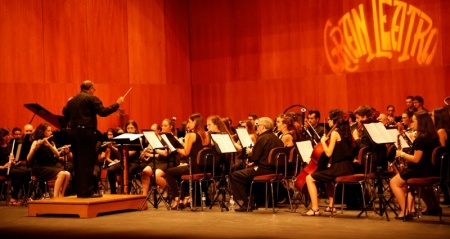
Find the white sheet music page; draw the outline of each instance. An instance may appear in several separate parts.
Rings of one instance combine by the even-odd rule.
[[[133,141],[141,137],[143,134],[126,133],[124,133],[120,135],[115,137],[114,139],[130,139],[128,140]]]
[[[299,152],[304,162],[309,163],[311,159],[312,151],[313,153],[313,148],[311,142],[312,141],[307,140],[306,141],[302,141],[296,142],[296,145]]]
[[[168,146],[171,152],[172,152],[176,151],[175,147],[172,145],[166,134],[161,134],[161,137]]]
[[[153,149],[159,149],[164,148],[164,147],[156,135],[157,134],[153,131],[144,131],[143,133],[145,138],[146,138],[150,145]]]
[[[236,131],[239,139],[241,143],[242,147],[244,147],[249,148],[247,147],[253,146],[253,142],[250,137],[250,136],[245,128],[236,128]]]
[[[393,140],[385,127],[381,122],[375,122],[377,123],[372,123],[364,124],[364,126],[373,141],[378,144],[394,143],[397,140]]]
[[[396,146],[398,146],[397,143],[399,132],[397,129],[387,129],[387,130],[390,135],[392,140],[394,140]],[[409,148],[409,146],[406,141],[403,137],[400,137],[400,142],[402,149],[405,148]]]
[[[219,148],[221,153],[230,153],[237,152],[232,141],[230,137],[227,133],[215,133],[211,134],[211,136],[214,141],[214,142]]]

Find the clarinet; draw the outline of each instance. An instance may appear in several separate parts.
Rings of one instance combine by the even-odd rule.
[[[13,158],[13,154],[15,143],[16,140],[14,138],[12,148],[9,159],[9,163],[10,163],[8,168],[7,171],[7,175],[9,175],[11,167],[12,167],[12,162],[11,158]]]

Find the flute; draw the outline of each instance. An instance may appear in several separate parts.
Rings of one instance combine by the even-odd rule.
[[[10,170],[12,166],[12,160],[10,159],[13,159],[13,154],[15,143],[16,140],[14,138],[12,148],[9,159],[9,166],[7,170],[7,175],[9,175]]]

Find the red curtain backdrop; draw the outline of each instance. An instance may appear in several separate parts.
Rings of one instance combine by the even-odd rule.
[[[388,104],[395,105],[398,116],[405,107],[405,96],[410,95],[423,95],[426,107],[430,110],[443,105],[443,99],[450,95],[449,76],[450,48],[447,43],[450,39],[450,22],[445,18],[450,10],[450,2],[445,0],[412,0],[396,1],[396,5],[384,4],[379,0],[341,1],[315,0],[213,0],[0,0],[0,113],[0,127],[21,127],[32,119],[33,113],[22,106],[27,103],[38,103],[53,113],[58,115],[69,98],[79,92],[79,84],[86,78],[95,82],[98,95],[107,106],[132,87],[122,107],[125,115],[115,114],[99,120],[99,130],[104,131],[110,127],[118,127],[120,120],[135,119],[141,129],[147,129],[154,123],[160,123],[164,118],[177,117],[177,126],[192,113],[199,112],[206,117],[212,114],[231,117],[234,125],[252,112],[262,116],[274,117],[290,106],[300,104],[312,109],[318,109],[325,115],[332,107],[350,111],[364,103],[384,112]],[[368,53],[352,58],[347,70],[337,73],[326,56],[332,54],[334,34],[326,30],[327,23],[336,28],[341,18],[346,23],[356,23],[354,12],[365,17],[369,37],[368,42],[374,52],[377,44],[375,32],[390,34],[378,37],[385,43],[398,37],[403,26],[403,40],[398,44],[391,43],[383,48],[412,47],[415,37],[420,40],[419,35],[409,35],[410,44],[406,43],[408,25],[411,21],[411,15],[406,14],[404,24],[392,22],[401,6],[420,12],[415,18],[414,30],[422,23],[422,30],[431,27],[436,34],[432,43],[435,52],[427,52],[430,62],[418,64],[417,55],[409,53],[410,59],[399,61],[400,52],[390,49],[391,57],[379,56],[368,59]],[[35,126],[44,121],[37,116],[32,120]],[[349,44],[350,50],[357,47]],[[356,40],[356,34],[349,41]]]

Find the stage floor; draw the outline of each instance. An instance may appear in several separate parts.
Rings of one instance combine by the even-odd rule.
[[[99,198],[78,198],[75,196],[39,200],[28,202],[28,216],[36,216],[46,214],[57,214],[68,215],[72,214],[77,215],[81,218],[89,218],[98,216],[99,213],[104,213],[125,210],[139,210],[147,197],[143,195],[117,195],[106,194]]]

